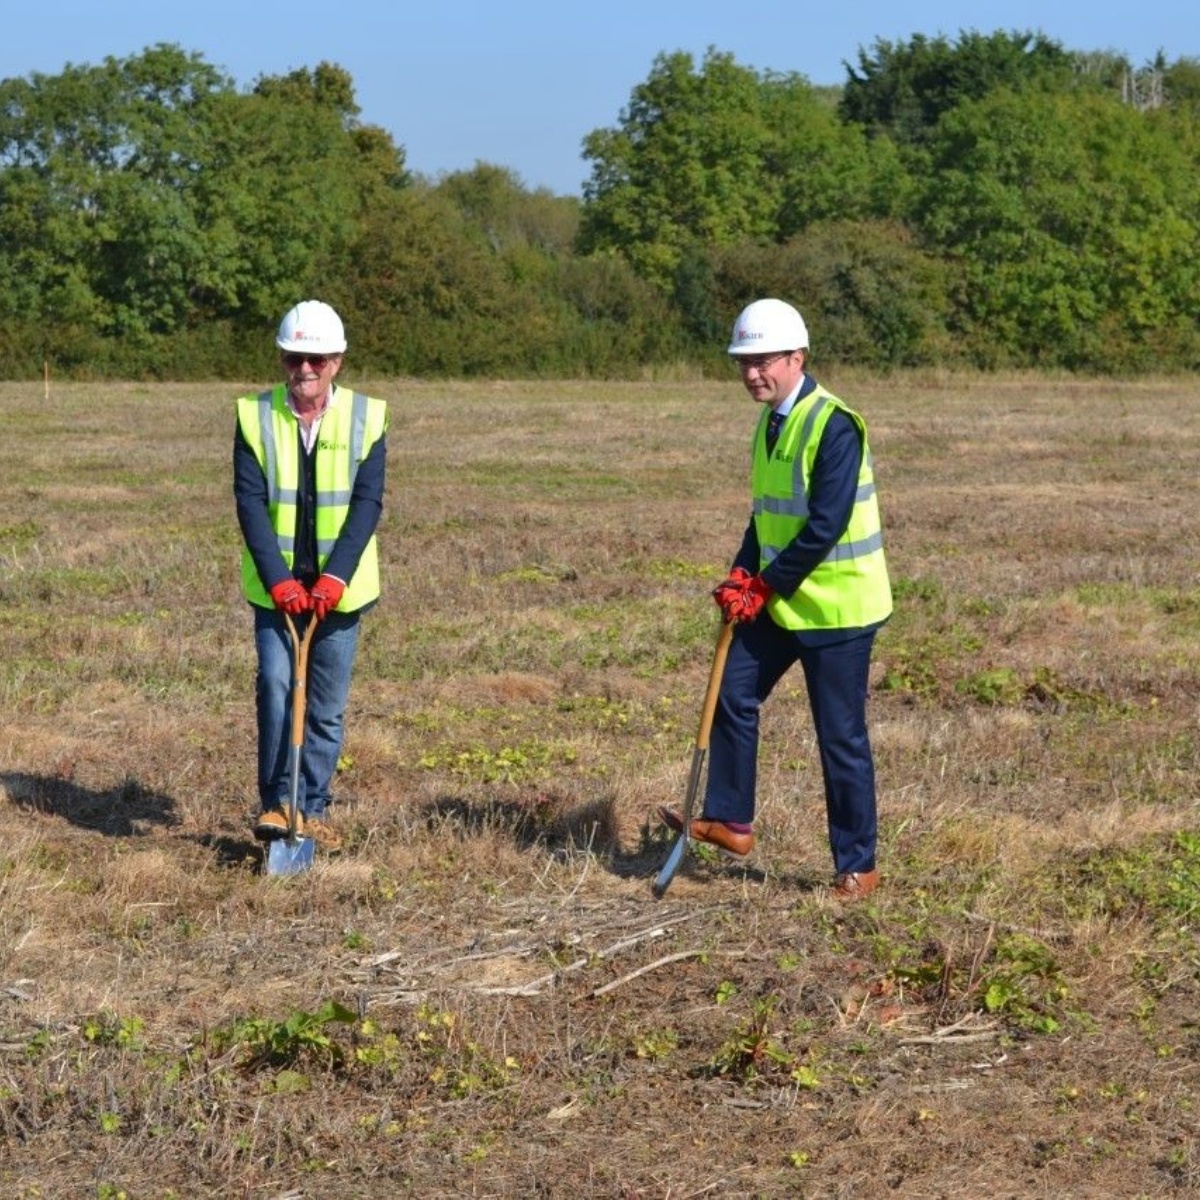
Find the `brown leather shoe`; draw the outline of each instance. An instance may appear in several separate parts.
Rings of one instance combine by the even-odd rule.
[[[254,837],[262,842],[286,838],[289,833],[288,811],[281,807],[276,807],[260,812],[253,830]],[[304,835],[305,825],[303,814],[297,811],[297,835]]]
[[[881,882],[881,877],[877,868],[864,872],[843,872],[837,876],[831,888],[832,896],[842,902],[856,901],[865,897],[878,888]]]
[[[724,822],[705,818],[694,818],[691,822],[690,835],[692,839],[708,843],[740,858],[749,854],[754,844],[755,838],[753,832],[745,833],[732,831]],[[673,810],[665,807],[659,807],[660,820],[678,833],[683,827],[682,816]]]
[[[315,841],[317,847],[328,854],[337,854],[343,849],[343,839],[340,833],[323,818],[313,817],[306,820],[304,833]]]

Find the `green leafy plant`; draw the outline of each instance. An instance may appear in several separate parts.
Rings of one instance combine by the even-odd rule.
[[[917,648],[911,649],[902,646],[896,648],[889,653],[879,685],[881,691],[905,693],[924,698],[930,698],[937,694],[939,680],[932,664],[937,660],[930,652]]]
[[[368,1067],[382,1069],[389,1072],[398,1071],[406,1058],[402,1041],[398,1035],[393,1032],[382,1030],[374,1020],[366,1018],[358,1026],[354,1056],[356,1063]]]
[[[103,1012],[84,1020],[81,1029],[82,1035],[87,1041],[97,1045],[114,1046],[128,1050],[141,1050],[143,1045],[142,1038],[144,1023],[142,1019],[135,1016],[120,1018],[109,1012]]]
[[[655,1061],[665,1058],[678,1047],[678,1035],[673,1029],[652,1029],[636,1035],[634,1039],[634,1053],[637,1058]]]
[[[330,1035],[329,1026],[339,1024],[351,1025],[357,1020],[356,1014],[337,1002],[329,1001],[315,1012],[297,1011],[281,1022],[265,1018],[253,1018],[239,1022],[223,1033],[213,1035],[217,1045],[242,1048],[245,1055],[242,1065],[247,1071],[266,1067],[281,1067],[312,1062],[328,1067],[337,1067],[345,1061],[347,1051]]]
[[[791,1071],[791,1078],[798,1088],[805,1090],[814,1090],[820,1086],[821,1082],[817,1069],[810,1065],[798,1065]]]
[[[442,748],[428,751],[421,756],[417,765],[425,770],[443,770],[466,780],[487,783],[517,783],[542,777],[550,769],[574,765],[576,754],[574,747],[553,745],[536,739],[495,749],[479,745],[463,749]]]
[[[959,682],[957,686],[959,691],[983,704],[990,705],[1018,704],[1024,693],[1024,689],[1019,677],[1011,668],[999,667],[978,672]]]
[[[433,1064],[428,1076],[429,1082],[445,1087],[452,1097],[461,1098],[482,1091],[491,1091],[509,1085],[519,1072],[519,1062],[512,1056],[505,1056],[503,1060],[496,1060],[487,1053],[480,1044],[462,1035],[458,1014],[423,1003],[417,1012],[418,1030],[416,1036],[418,1052]]]
[[[739,1025],[730,1039],[723,1044],[706,1068],[709,1073],[750,1083],[767,1075],[791,1071],[795,1065],[794,1056],[781,1046],[771,1030],[773,1018],[781,997],[771,994],[754,1000],[749,1014]]]
[[[1024,934],[1010,934],[998,942],[990,967],[983,981],[983,1004],[987,1012],[1008,1018],[1020,1027],[1043,1033],[1055,1032],[1061,1025],[1061,1006],[1069,994],[1053,955],[1044,944]]]

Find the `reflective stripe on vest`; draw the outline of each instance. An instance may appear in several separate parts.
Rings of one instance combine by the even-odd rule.
[[[273,390],[258,395],[259,434],[263,451],[263,466],[266,479],[269,503],[273,511],[282,506],[296,506],[298,499],[297,486],[283,487],[274,427]],[[319,492],[321,502],[335,507],[348,507],[359,465],[364,455],[369,397],[355,391],[352,395],[349,439],[346,447],[349,487],[344,490],[334,488]],[[294,552],[294,537],[276,528],[281,550],[288,554]],[[318,541],[318,553],[323,559],[331,552],[334,540]],[[323,428],[327,417],[322,417]]]
[[[843,411],[856,423],[863,441],[863,455],[855,501],[846,531],[820,564],[804,579],[792,597],[773,596],[766,607],[777,624],[790,629],[855,628],[879,622],[891,614],[892,602],[884,552],[873,465],[865,425],[860,416],[820,386],[793,409],[784,423],[773,455],[767,455],[765,437],[768,412],[764,412],[753,438],[753,515],[760,548],[760,569],[769,565],[800,532],[809,519],[809,481],[825,425],[834,411]]]
[[[317,500],[315,517],[319,566],[323,566],[334,546],[346,518],[359,465],[387,429],[386,403],[335,385],[329,406],[322,417],[315,447]],[[242,433],[264,471],[270,517],[281,553],[290,568],[293,561],[301,467],[297,423],[287,403],[284,384],[272,390],[238,399],[238,418]],[[338,611],[353,611],[379,597],[378,553],[376,539],[372,536],[338,606]],[[269,607],[271,600],[246,549],[241,562],[244,593],[254,603]]]

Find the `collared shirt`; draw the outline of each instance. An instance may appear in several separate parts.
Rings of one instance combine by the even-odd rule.
[[[330,396],[328,392],[324,398],[321,408],[311,422],[306,422],[301,416],[289,391],[286,397],[286,401],[289,409],[297,419],[303,444],[307,453],[311,454],[316,443],[322,418],[329,405]]]
[[[784,419],[789,415],[808,379],[807,374],[803,374],[793,390],[772,411]],[[811,385],[806,391],[811,390]]]

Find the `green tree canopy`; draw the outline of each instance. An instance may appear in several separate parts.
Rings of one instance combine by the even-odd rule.
[[[188,199],[207,162],[204,133],[213,107],[233,85],[198,57],[169,46],[158,46],[131,60],[108,59],[99,67],[69,66],[59,75],[5,80],[0,88],[0,260],[0,314],[33,327],[58,324],[133,335],[174,325],[186,314],[193,279],[205,269],[204,231]]]
[[[481,232],[491,246],[498,251],[516,246],[530,246],[557,253],[570,253],[578,235],[580,206],[575,198],[557,196],[545,188],[528,191],[512,169],[478,161],[471,170],[450,173],[439,182],[437,190],[453,203],[469,226]]]
[[[648,80],[635,89],[618,128],[595,130],[584,140],[585,156],[593,162],[592,174],[584,189],[585,207],[580,244],[581,252],[614,251],[626,257],[642,276],[667,287],[694,260],[697,246],[706,250],[750,240],[776,240],[833,215],[849,217],[887,211],[897,197],[898,162],[885,151],[873,155],[860,131],[843,126],[827,96],[798,74],[759,73],[737,64],[731,55],[709,49],[698,71],[691,55],[681,52],[657,57]]]
[[[640,375],[649,361],[717,366],[731,319],[748,300],[769,292],[794,300],[811,323],[818,358],[888,365],[969,362],[1128,371],[1200,366],[1200,64],[1161,53],[1137,69],[1116,51],[1069,52],[1039,34],[967,32],[956,42],[920,37],[863,51],[844,89],[814,87],[797,73],[758,73],[711,47],[699,63],[686,53],[660,54],[612,128],[595,129],[583,143],[592,168],[582,201],[526,188],[509,167],[483,162],[433,181],[410,178],[403,149],[379,126],[363,123],[351,74],[330,61],[260,78],[243,90],[197,55],[163,44],[128,57],[0,82],[0,352],[14,375],[35,374],[47,358],[59,373],[96,376],[239,377],[273,370],[269,331],[300,296],[322,295],[347,317],[355,360],[365,370],[458,375]]]
[[[88,353],[96,338],[117,337],[128,348],[205,322],[235,319],[274,320],[338,258],[368,199],[406,184],[402,154],[381,129],[358,125],[350,75],[329,63],[277,79],[263,78],[249,94],[239,94],[226,76],[175,46],[159,45],[133,57],[0,83],[0,312],[10,324],[37,330],[78,331],[76,354]]]
[[[510,173],[480,163],[473,171],[452,175],[434,187],[420,183],[370,213],[348,249],[347,270],[330,280],[325,293],[347,319],[355,360],[373,371],[441,375],[571,374],[622,375],[647,358],[660,359],[677,351],[671,315],[664,300],[625,263],[612,257],[580,259],[558,240],[572,231],[559,225],[575,214],[576,201],[523,191]]]
[[[1070,86],[1074,76],[1073,57],[1056,42],[1039,33],[998,31],[988,35],[964,30],[955,44],[942,36],[931,38],[918,34],[905,43],[876,39],[871,52],[859,50],[857,70],[847,64],[848,78],[843,90],[840,112],[844,120],[863,126],[873,134],[885,133],[901,145],[919,145],[929,137],[943,115],[965,101],[979,99],[998,89],[1019,91],[1031,86],[1062,90]]]
[[[1174,107],[1187,109],[1200,116],[1200,59],[1192,57],[1185,57],[1163,67],[1164,90],[1167,103]]]
[[[1170,113],[1146,115],[1105,95],[1000,92],[949,113],[939,125],[931,143],[931,167],[915,214],[927,244],[961,265],[964,284],[959,315],[979,361],[1066,366],[1149,367],[1162,350],[1194,359],[1200,295],[1200,206],[1197,202],[1194,121],[1188,129]]]
[[[953,352],[946,332],[949,310],[946,266],[937,257],[921,251],[909,229],[894,221],[833,219],[812,224],[803,235],[778,246],[748,245],[727,248],[716,255],[713,270],[717,307],[731,319],[747,303],[762,295],[778,296],[798,306],[809,328],[814,363],[854,361],[879,369],[944,360]]]
[[[748,237],[771,235],[779,189],[762,186],[762,164],[769,140],[757,74],[736,64],[731,55],[709,50],[698,72],[691,54],[681,52],[657,57],[648,80],[636,87],[617,129],[594,130],[584,141],[584,156],[593,162],[592,176],[584,185],[585,212],[581,246],[584,253],[611,248],[623,254],[644,277],[666,283],[690,241],[722,244]]]

